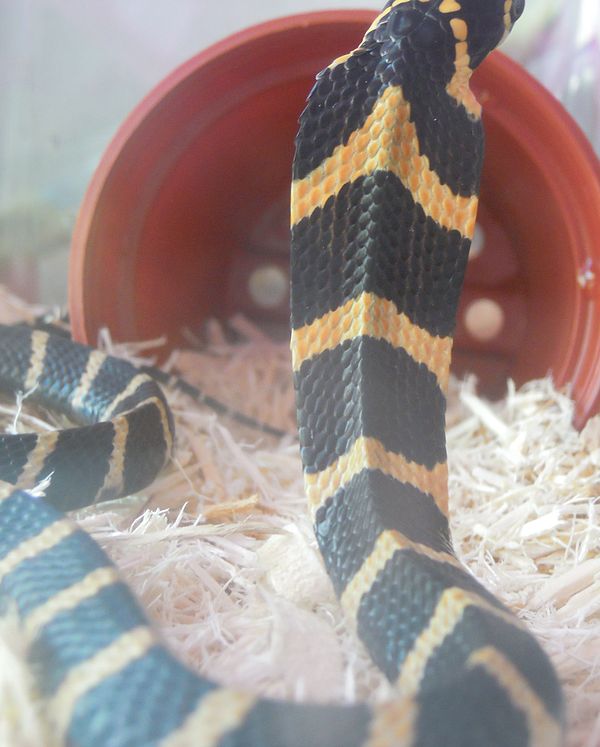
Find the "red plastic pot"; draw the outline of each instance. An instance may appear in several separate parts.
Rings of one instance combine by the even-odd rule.
[[[93,343],[101,326],[107,325],[118,340],[144,339],[166,333],[171,346],[181,341],[181,327],[198,325],[207,317],[241,311],[254,319],[288,324],[287,286],[289,185],[296,121],[316,72],[335,57],[355,47],[373,17],[373,11],[335,11],[292,16],[256,26],[220,42],[188,61],[157,86],[124,122],[101,161],[82,204],[73,239],[70,269],[70,308],[75,338]],[[470,263],[458,321],[454,361],[455,371],[475,370],[488,392],[497,392],[509,375],[519,382],[551,372],[559,385],[571,381],[579,425],[600,407],[600,281],[593,278],[600,270],[600,166],[589,145],[565,110],[517,64],[494,52],[476,74],[475,87],[484,105],[487,142],[479,221],[485,238],[480,254]],[[486,307],[496,316],[487,330],[478,309]]]

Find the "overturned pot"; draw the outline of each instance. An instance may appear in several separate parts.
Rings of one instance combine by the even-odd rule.
[[[239,311],[260,322],[288,328],[289,185],[297,119],[318,70],[356,45],[375,14],[371,11],[332,11],[297,15],[261,24],[227,38],[189,60],[159,84],[126,119],[106,151],[84,197],[73,237],[69,276],[70,309],[75,338],[94,343],[100,328],[107,325],[116,339],[131,340],[167,335],[168,347],[180,343],[182,327],[196,327],[209,316],[226,316]],[[557,385],[571,382],[579,426],[600,407],[600,169],[596,156],[576,124],[556,100],[517,64],[495,51],[476,73],[473,86],[483,104],[487,144],[477,231],[458,316],[453,367],[456,372],[475,371],[487,393],[500,393],[508,376],[520,382],[552,372]]]

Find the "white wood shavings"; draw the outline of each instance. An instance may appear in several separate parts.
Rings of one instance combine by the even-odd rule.
[[[567,601],[572,600],[573,596],[580,591],[593,585],[596,580],[600,578],[600,556],[586,561],[567,571],[548,580],[543,590],[539,590],[531,601],[536,608],[551,601],[557,608],[563,606]]]
[[[529,521],[523,524],[520,530],[520,538],[524,540],[545,534],[557,528],[560,520],[561,512],[556,508],[543,515],[535,519]]]
[[[258,551],[258,559],[265,570],[265,578],[279,596],[288,600],[296,605],[311,609],[316,605],[323,603],[335,603],[335,597],[332,586],[328,578],[322,574],[322,563],[317,552],[294,525],[284,527],[285,534],[271,536]]]
[[[507,443],[511,438],[512,434],[510,428],[496,415],[491,407],[473,394],[465,390],[460,392],[460,399],[483,424],[502,442]]]
[[[98,333],[96,342],[96,346],[101,350],[116,357],[127,358],[133,365],[151,365],[156,361],[151,352],[165,344],[166,338],[162,336],[155,339],[123,344],[113,341],[108,329],[102,328]]]
[[[49,309],[44,306],[28,304],[22,299],[15,295],[5,286],[0,283],[0,323],[7,324],[11,324],[26,321],[31,321],[36,317],[48,313]],[[57,317],[60,313],[58,309],[54,309]]]
[[[171,465],[142,495],[79,512],[82,524],[111,555],[174,651],[203,675],[260,693],[295,699],[346,702],[367,698],[374,701],[390,697],[391,687],[373,666],[343,616],[320,561],[306,509],[295,427],[288,344],[276,344],[245,320],[237,319],[232,325],[243,340],[231,346],[221,325],[213,321],[209,330],[210,345],[199,352],[174,352],[166,366],[227,404],[291,433],[280,441],[241,426],[173,391],[168,395],[177,423],[177,450]],[[571,427],[572,403],[546,379],[518,389],[509,384],[506,399],[492,405],[479,399],[472,378],[460,383],[452,381],[447,417],[451,491],[452,530],[458,553],[477,577],[525,620],[550,654],[563,681],[569,712],[568,747],[600,747],[600,418],[592,419],[580,435]],[[30,689],[22,662],[24,648],[14,628],[0,631],[6,646],[0,646],[0,687]],[[7,747],[49,746],[49,742],[4,737],[11,715],[0,698],[0,744]],[[19,700],[23,735],[35,726],[35,703]],[[101,342],[106,349],[138,356],[150,348],[114,346],[106,334]],[[1,422],[11,424],[16,410],[8,402]],[[38,426],[19,416],[20,428]],[[5,314],[0,292],[0,319],[14,319]]]
[[[600,703],[600,536],[598,517],[600,484],[596,453],[598,447],[595,421],[579,435],[571,426],[572,404],[566,396],[554,390],[549,379],[528,384],[518,391],[510,387],[507,399],[495,404],[474,404],[472,390],[460,396],[461,405],[467,409],[465,420],[448,429],[453,537],[459,553],[477,576],[509,605],[520,612],[554,660],[563,681],[568,702],[571,727],[568,744],[572,747],[598,747],[599,741],[590,741]],[[519,435],[518,451],[510,448],[511,434]]]
[[[23,395],[17,395],[16,402],[16,407],[7,407],[0,404],[0,416],[12,416],[12,422],[6,427],[5,432],[13,434],[35,430],[41,431],[48,430],[52,430],[52,426],[40,418],[23,411]]]
[[[26,664],[27,648],[28,642],[21,631],[16,609],[9,609],[0,620],[0,744],[6,747],[60,747],[46,728],[40,709],[40,703],[35,699],[33,677]]]

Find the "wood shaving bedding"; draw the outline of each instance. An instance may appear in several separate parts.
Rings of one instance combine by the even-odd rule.
[[[175,391],[168,394],[177,422],[177,451],[170,467],[143,495],[91,508],[79,514],[80,521],[112,557],[173,650],[206,677],[271,696],[325,702],[351,702],[358,699],[380,700],[392,696],[391,687],[370,661],[344,619],[321,562],[306,511],[297,441],[288,345],[274,343],[244,319],[233,322],[244,341],[230,346],[218,322],[210,324],[210,345],[201,352],[177,352],[167,365],[231,406],[291,433],[279,442],[220,417]],[[474,379],[451,382],[447,417],[452,529],[457,552],[476,576],[526,621],[551,656],[563,683],[569,711],[568,747],[600,747],[600,417],[593,418],[580,434],[571,425],[573,403],[547,379],[531,382],[517,391],[510,383],[505,399],[492,405],[476,396]],[[0,623],[0,744],[4,747],[51,747],[25,665],[26,647],[13,614],[8,613]],[[29,317],[31,309],[0,291],[0,321]],[[145,352],[140,346],[112,346],[106,334],[100,343],[111,351],[135,359]],[[17,409],[8,402],[0,413],[0,423],[11,426]],[[19,415],[19,425],[31,429],[32,423]]]

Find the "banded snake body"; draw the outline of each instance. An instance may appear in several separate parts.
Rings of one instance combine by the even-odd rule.
[[[292,185],[292,349],[300,441],[306,491],[320,549],[337,594],[374,661],[397,687],[398,699],[381,705],[329,706],[278,702],[222,687],[191,672],[168,652],[105,554],[63,511],[137,490],[154,478],[168,457],[174,438],[172,418],[158,384],[131,366],[86,347],[22,326],[0,328],[0,383],[9,392],[34,390],[38,401],[71,415],[78,427],[46,434],[0,435],[0,590],[15,605],[32,643],[30,657],[53,730],[65,744],[86,747],[198,747],[554,747],[562,744],[562,695],[551,664],[526,628],[462,567],[453,553],[447,519],[447,478],[444,427],[445,396],[456,307],[475,223],[483,144],[480,108],[469,87],[470,73],[503,38],[523,10],[523,0],[390,0],[355,49],[320,72],[300,121]],[[52,472],[44,501],[24,491]]]

